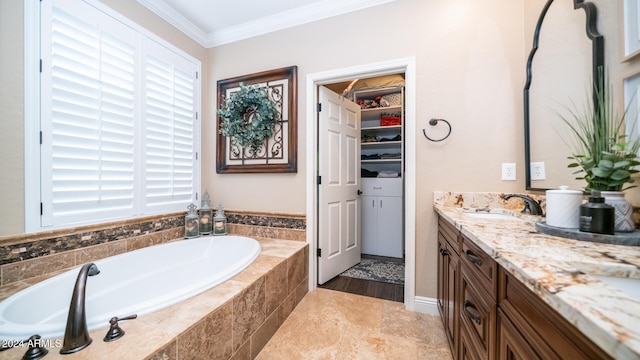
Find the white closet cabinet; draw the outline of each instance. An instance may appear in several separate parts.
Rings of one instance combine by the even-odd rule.
[[[362,206],[362,254],[401,258],[403,257],[403,187],[402,178],[362,178],[363,192],[361,196]]]

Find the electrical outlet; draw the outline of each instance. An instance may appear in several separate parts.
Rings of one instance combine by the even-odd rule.
[[[545,172],[545,167],[544,162],[532,162],[531,165],[530,169],[531,173],[531,180],[545,180],[546,177]]]
[[[516,180],[516,163],[502,163],[502,180]]]

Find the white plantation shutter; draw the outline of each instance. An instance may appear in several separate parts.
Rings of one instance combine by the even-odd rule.
[[[196,88],[195,75],[196,70],[193,64],[177,56],[149,39],[145,44],[145,77],[144,81],[145,97],[144,125],[145,141],[144,159],[145,166],[144,187],[146,191],[145,202],[146,208],[152,211],[156,208],[174,204],[180,206],[191,201],[194,190],[195,148],[195,108],[194,97]]]
[[[51,0],[42,8],[41,49],[42,62],[41,87],[41,192],[42,206],[41,227],[60,227],[185,209],[195,196],[199,168],[195,156],[198,146],[195,119],[199,99],[196,75],[200,63],[144,36],[139,31],[83,1],[73,0]]]

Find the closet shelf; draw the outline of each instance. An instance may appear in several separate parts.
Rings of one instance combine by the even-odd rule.
[[[379,147],[389,145],[397,145],[402,144],[402,141],[385,141],[381,142],[363,142],[362,141],[361,146],[366,147]]]
[[[398,159],[377,159],[365,160],[361,160],[361,163],[401,163],[402,159]]]
[[[402,125],[391,125],[387,126],[375,126],[363,127],[362,126],[361,131],[378,130],[397,129],[401,129],[402,127]]]
[[[394,112],[396,112],[402,111],[403,106],[402,105],[399,105],[395,106],[379,107],[371,108],[361,109],[361,113],[367,114],[372,113]]]

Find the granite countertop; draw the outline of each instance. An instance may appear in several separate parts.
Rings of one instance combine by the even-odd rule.
[[[640,278],[640,247],[604,244],[574,240],[538,233],[535,228],[535,222],[545,218],[520,214],[521,202],[514,199],[507,202],[501,199],[501,193],[463,193],[435,192],[434,197],[434,210],[452,224],[490,256],[507,271],[521,281],[554,309],[612,357],[618,359],[640,359],[640,299],[609,286],[589,274],[621,277]],[[467,211],[506,213],[515,215],[514,219],[484,219],[468,216]]]

